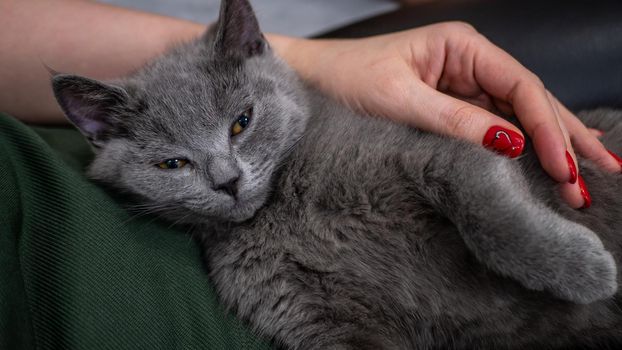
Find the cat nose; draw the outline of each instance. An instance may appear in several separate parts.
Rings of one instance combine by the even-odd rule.
[[[228,179],[223,182],[214,184],[213,189],[218,192],[223,192],[233,197],[237,197],[238,185],[239,175],[238,177],[237,175],[233,177]]]

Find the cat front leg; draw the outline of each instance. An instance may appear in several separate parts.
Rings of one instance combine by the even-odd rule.
[[[238,239],[235,244],[217,245],[203,236],[197,241],[204,248],[206,265],[222,303],[235,312],[238,317],[253,326],[255,332],[273,341],[277,348],[287,350],[323,350],[327,349],[342,350],[393,350],[413,348],[411,339],[405,337],[379,303],[365,291],[369,288],[365,283],[349,280],[337,272],[307,262],[295,252],[280,249],[264,251],[265,243],[255,244],[256,240],[253,235],[241,234],[250,239],[245,243]]]
[[[472,145],[431,138],[427,148],[402,156],[406,171],[411,170],[416,181],[421,182],[420,190],[427,201],[456,225],[466,245],[481,262],[497,273],[515,279],[528,288],[534,290],[545,290],[562,299],[578,303],[585,304],[610,297],[617,291],[617,271],[614,259],[605,248],[596,234],[584,226],[566,219],[547,207],[533,196],[518,164],[514,161]]]
[[[287,288],[263,292],[261,300],[256,301],[258,306],[252,314],[239,316],[246,318],[257,327],[257,331],[271,338],[283,349],[296,350],[395,350],[412,348],[411,339],[406,339],[392,327],[386,325],[391,323],[372,310],[364,311],[368,306],[366,302],[360,305],[360,299],[344,290],[340,295],[334,295],[332,291],[323,290],[321,285],[329,282],[323,282],[304,275],[295,275],[299,280],[283,280],[278,284],[291,286]],[[301,286],[300,281],[305,281],[304,290]]]
[[[294,296],[289,295],[276,298],[266,297],[261,301],[262,306],[255,309],[254,314],[247,316],[251,324],[256,325],[258,333],[271,337],[280,348],[291,350],[394,350],[412,348],[410,342],[406,345],[396,345],[401,336],[390,336],[394,333],[380,327],[369,327],[369,323],[375,323],[376,319],[372,316],[355,319],[348,316],[352,310],[343,307],[350,302],[341,303],[339,299],[331,295],[320,295],[321,293],[306,293],[302,292]],[[271,304],[269,308],[264,306]]]

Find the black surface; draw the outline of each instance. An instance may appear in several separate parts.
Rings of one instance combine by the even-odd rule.
[[[473,25],[492,41],[510,53],[522,63],[542,78],[546,85],[560,100],[573,109],[590,108],[600,106],[622,107],[622,0],[616,1],[485,1],[454,3],[443,2],[405,8],[344,27],[321,36],[349,38],[366,36],[402,30],[444,21],[457,20],[465,21]]]

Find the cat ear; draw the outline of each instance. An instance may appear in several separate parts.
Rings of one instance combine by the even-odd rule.
[[[105,141],[113,130],[114,118],[126,105],[129,97],[126,91],[119,87],[110,85],[91,79],[74,75],[60,74],[52,78],[53,91],[60,106],[70,121],[97,147],[98,142]]]
[[[215,52],[224,56],[236,56],[242,58],[249,58],[256,55],[260,55],[269,47],[259,27],[259,25],[252,8],[248,0],[222,0],[219,18],[215,31],[214,48]]]

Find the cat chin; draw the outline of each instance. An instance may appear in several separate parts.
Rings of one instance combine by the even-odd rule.
[[[261,193],[252,193],[246,192],[246,195],[239,196],[238,199],[233,199],[229,196],[224,194],[222,198],[217,199],[220,203],[218,207],[209,206],[209,209],[203,209],[199,206],[188,206],[184,207],[185,213],[172,213],[169,215],[162,213],[169,220],[179,223],[194,223],[200,221],[206,224],[210,224],[216,222],[222,222],[241,223],[254,217],[258,210],[262,207],[266,200],[265,195]]]
[[[239,204],[235,206],[232,210],[227,213],[228,214],[225,220],[233,222],[238,223],[251,219],[259,209],[262,203],[258,203],[254,201],[245,201],[244,204],[239,203]]]
[[[252,196],[247,198],[240,198],[234,203],[236,204],[224,213],[223,218],[224,220],[236,223],[239,223],[251,219],[255,214],[261,207],[265,202],[265,197],[259,194],[256,194]]]
[[[256,212],[257,211],[249,211],[245,213],[243,214],[245,215],[240,215],[233,217],[231,217],[228,221],[235,223],[241,223],[250,219],[253,218]]]
[[[214,220],[214,219],[219,222],[223,222],[240,223],[248,220],[254,217],[254,216],[257,211],[258,210],[252,207],[246,206],[244,207],[239,207],[233,208],[225,213],[223,213],[220,215],[206,217],[209,218],[206,220],[208,223]]]
[[[176,214],[172,215],[162,214],[168,220],[180,224],[189,224],[202,223],[207,225],[219,222],[222,223],[240,223],[253,218],[258,209],[250,206],[238,207],[232,208],[228,210],[224,210],[220,213],[208,212],[210,213],[203,212],[199,210],[194,210],[190,211],[191,215],[182,215]]]

